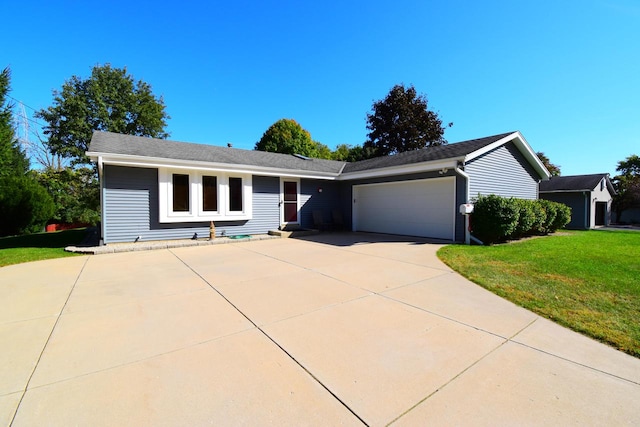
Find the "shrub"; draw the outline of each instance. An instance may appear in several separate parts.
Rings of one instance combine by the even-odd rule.
[[[54,205],[52,199],[44,188],[33,179],[25,176],[8,176],[0,179],[0,219],[0,236],[8,236],[41,231],[54,212]]]
[[[516,227],[514,234],[514,237],[522,237],[527,235],[531,233],[535,222],[536,222],[536,212],[534,211],[534,207],[535,201],[530,200],[518,199],[513,199],[515,204],[518,208],[518,219]]]
[[[531,227],[529,234],[545,234],[545,226],[547,219],[547,215],[546,211],[542,205],[539,200],[535,200],[530,204],[534,214],[534,221]]]
[[[487,244],[503,241],[515,232],[518,221],[519,213],[518,207],[514,201],[516,199],[508,199],[493,195],[487,196],[480,196],[475,203],[474,210],[471,220],[473,235]]]
[[[555,220],[558,212],[557,203],[548,200],[540,199],[539,198],[538,202],[544,210],[546,214],[546,218],[543,225],[542,229],[542,233],[546,234],[550,233],[554,231],[553,226]]]
[[[552,230],[553,232],[566,226],[570,222],[571,218],[571,208],[564,204],[560,203],[555,203],[556,205],[557,211],[555,219],[552,224]]]
[[[554,232],[558,229],[564,227],[570,220],[571,209],[564,204],[543,200],[528,200],[512,198],[505,198],[494,195],[480,196],[475,203],[474,211],[471,218],[472,231],[475,236],[486,244],[500,242],[512,237],[518,238],[533,234],[546,234]]]

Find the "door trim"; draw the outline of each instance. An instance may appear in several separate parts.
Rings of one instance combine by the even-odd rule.
[[[285,178],[281,177],[280,180],[279,210],[280,214],[280,222],[281,226],[290,225],[300,225],[300,178]],[[296,198],[296,203],[297,221],[293,222],[289,222],[285,221],[284,204],[285,206],[284,195],[284,182],[295,182],[297,191]]]

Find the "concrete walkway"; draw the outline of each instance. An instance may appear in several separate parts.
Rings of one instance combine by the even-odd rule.
[[[120,425],[399,425],[640,425],[640,361],[551,323],[488,292],[457,275],[435,257],[439,244],[366,234],[327,234],[304,239],[285,239],[68,258],[0,268],[0,425],[27,426]]]

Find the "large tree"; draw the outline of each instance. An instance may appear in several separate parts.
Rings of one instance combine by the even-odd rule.
[[[53,153],[71,159],[73,164],[85,164],[89,163],[86,153],[93,131],[107,131],[133,135],[160,138],[165,138],[169,135],[165,131],[167,116],[163,99],[152,94],[150,85],[141,80],[136,82],[125,68],[116,68],[107,64],[93,66],[90,78],[84,79],[74,75],[62,85],[62,89],[53,91],[54,100],[53,105],[36,113],[36,117],[43,119],[47,124],[44,129],[44,134],[48,136],[47,144]]]
[[[327,146],[316,141],[313,141],[309,132],[293,119],[280,119],[270,126],[260,139],[255,145],[255,150],[281,153],[284,154],[297,154],[314,158],[331,158],[331,151]]]
[[[29,162],[17,139],[12,116],[12,103],[8,102],[8,94],[10,90],[10,70],[6,67],[0,74],[0,220],[0,236],[20,234],[29,232],[40,231],[53,213],[53,203],[46,191],[28,172]]]
[[[10,72],[9,68],[5,68],[0,74],[0,177],[22,175],[26,174],[29,168],[29,161],[25,153],[21,148],[15,130],[13,120],[13,104],[9,102],[8,95],[10,88]]]
[[[371,111],[367,116],[368,139],[364,144],[364,149],[374,149],[376,156],[383,156],[438,145],[445,144],[444,133],[445,129],[438,114],[428,109],[427,99],[425,95],[418,94],[412,85],[406,87],[402,84],[393,86],[385,99],[374,102]],[[453,126],[450,122],[448,126]]]
[[[619,221],[623,212],[630,208],[640,208],[640,157],[637,155],[631,155],[624,160],[618,162],[617,171],[621,173],[613,178],[613,183],[617,192],[614,198],[613,204]]]
[[[537,152],[536,154],[548,171],[550,172],[551,176],[560,176],[561,174],[560,166],[555,164],[551,163],[550,159],[542,152]]]

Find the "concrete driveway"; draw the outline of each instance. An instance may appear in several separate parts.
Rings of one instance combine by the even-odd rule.
[[[304,239],[280,239],[233,244],[58,259],[0,268],[0,424],[17,426],[68,425],[388,425],[640,425],[640,361],[553,324],[490,293],[454,273],[436,258],[437,244],[366,234],[330,234]]]

